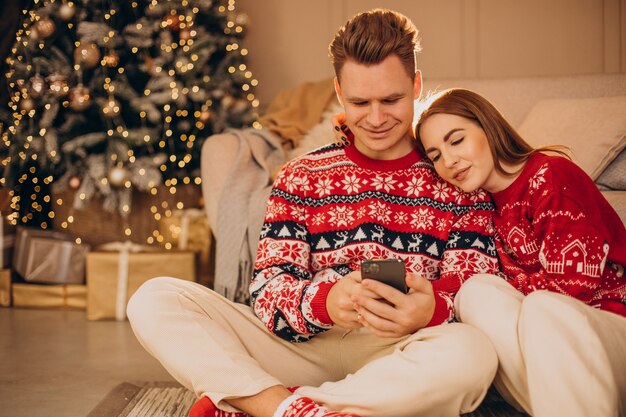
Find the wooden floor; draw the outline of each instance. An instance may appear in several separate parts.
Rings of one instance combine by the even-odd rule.
[[[4,417],[30,417],[35,416],[58,417],[83,417],[115,386],[121,382],[160,381],[173,381],[168,373],[137,342],[128,322],[103,321],[93,322],[85,320],[85,311],[37,310],[0,308],[0,414]]]

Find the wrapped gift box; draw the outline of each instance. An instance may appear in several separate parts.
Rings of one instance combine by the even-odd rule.
[[[163,217],[158,221],[159,232],[163,237],[163,244],[170,244],[173,249],[193,251],[198,253],[198,263],[197,267],[198,277],[198,282],[204,286],[211,287],[213,280],[213,274],[211,258],[211,232],[207,216],[205,211],[200,209],[187,209],[185,210],[176,210],[168,217]]]
[[[15,243],[15,226],[9,223],[7,218],[3,214],[0,219],[0,268],[8,268],[11,266],[11,262],[13,255]]]
[[[0,188],[0,214],[4,215],[8,214],[12,212],[11,204],[13,196],[13,190],[8,188]]]
[[[5,307],[9,307],[11,304],[11,271],[8,269],[2,269],[0,272],[0,306]]]
[[[127,248],[116,252],[97,251],[91,252],[87,255],[87,320],[111,319],[124,320],[126,316],[126,306],[128,301],[141,284],[154,277],[169,276],[192,281],[196,279],[196,253],[188,251],[130,252]]]
[[[25,281],[36,283],[73,284],[85,284],[85,257],[90,248],[86,245],[74,243],[74,238],[67,234],[53,231],[22,227],[18,227],[16,237],[13,261],[13,268]]]
[[[13,307],[42,308],[86,309],[86,285],[81,285],[62,284],[60,285],[51,285],[24,283],[16,283],[12,283],[12,301]]]

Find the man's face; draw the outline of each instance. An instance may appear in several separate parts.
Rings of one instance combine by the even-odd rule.
[[[421,73],[417,73],[414,81],[408,76],[397,55],[391,55],[379,64],[371,65],[359,64],[347,59],[341,70],[341,84],[335,82],[337,94],[345,109],[347,125],[353,133],[356,147],[362,153],[371,158],[381,160],[398,159],[413,150],[412,137],[412,127],[414,112],[414,100],[419,97],[421,90]]]

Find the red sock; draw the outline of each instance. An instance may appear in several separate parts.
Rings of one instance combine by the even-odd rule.
[[[288,405],[286,410],[282,415],[282,417],[361,417],[355,414],[335,411],[331,411],[317,403],[308,397],[296,396],[296,398]]]
[[[189,417],[251,417],[247,414],[242,412],[229,412],[218,409],[210,399],[205,396],[203,396],[195,402],[192,406],[189,412]]]

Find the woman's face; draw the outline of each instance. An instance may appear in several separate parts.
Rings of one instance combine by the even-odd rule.
[[[471,192],[481,188],[491,192],[500,191],[506,187],[507,180],[495,170],[494,161],[485,132],[478,124],[471,120],[459,116],[447,114],[435,114],[427,119],[422,125],[419,132],[421,140],[427,155],[432,162],[438,174],[447,181],[457,186],[466,192]]]

